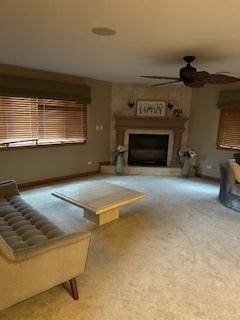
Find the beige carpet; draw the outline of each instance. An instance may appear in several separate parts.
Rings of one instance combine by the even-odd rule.
[[[220,205],[217,200],[218,188],[216,184],[200,180],[163,177],[129,176],[117,177],[103,177],[90,178],[101,179],[148,193],[145,199],[122,208],[119,220],[103,227],[97,227],[83,218],[82,210],[50,195],[60,185],[32,189],[23,193],[24,198],[47,215],[51,219],[66,231],[75,231],[79,229],[92,230],[92,239],[86,271],[79,279],[80,300],[75,302],[61,285],[18,304],[0,313],[0,319],[20,320],[24,319],[53,320],[113,320],[117,319],[152,320],[193,320],[197,319],[208,320],[240,320],[240,214]],[[84,183],[84,179],[67,183],[68,189],[79,183]]]

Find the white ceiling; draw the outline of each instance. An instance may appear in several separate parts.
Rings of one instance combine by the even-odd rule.
[[[142,74],[174,76],[178,76],[178,70],[182,63],[181,58],[185,55],[196,55],[198,59],[194,65],[201,70],[206,70],[210,72],[229,71],[236,76],[240,76],[240,0],[98,0],[0,0],[0,62],[5,63],[66,73],[112,81],[135,83],[154,83],[154,80],[149,80],[138,78]],[[117,31],[116,36],[102,37],[91,33],[92,27],[111,27]]]

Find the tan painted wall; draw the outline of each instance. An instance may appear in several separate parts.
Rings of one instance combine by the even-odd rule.
[[[98,169],[98,162],[109,160],[110,144],[110,135],[111,95],[111,84],[106,82],[88,79],[84,79],[83,82],[91,86],[91,93],[92,101],[88,108],[88,140],[86,145],[76,145],[28,149],[0,151],[0,180],[9,179],[14,179],[19,183],[34,181],[80,173],[88,171],[92,171]],[[96,131],[96,124],[103,125],[103,131]],[[87,164],[88,161],[92,161],[92,165]],[[1,65],[0,70],[1,73]]]
[[[0,180],[5,179],[16,179],[18,183],[33,181],[74,174],[98,169],[98,162],[109,160],[110,149],[115,147],[115,136],[114,123],[112,116],[115,112],[119,112],[129,114],[136,114],[135,106],[132,110],[128,106],[129,99],[139,100],[143,99],[150,100],[165,100],[173,102],[184,111],[184,116],[190,117],[189,132],[188,136],[188,123],[183,139],[183,145],[188,145],[196,149],[199,153],[200,165],[202,174],[214,177],[219,177],[219,171],[218,166],[219,162],[232,156],[232,152],[220,150],[216,149],[216,139],[218,126],[219,112],[217,108],[217,101],[220,90],[233,89],[240,88],[240,85],[222,86],[206,86],[202,88],[192,90],[182,86],[153,87],[141,85],[129,85],[116,83],[112,84],[106,82],[76,77],[72,77],[54,73],[36,71],[36,77],[41,78],[56,79],[56,74],[59,81],[66,81],[76,83],[85,83],[91,86],[92,94],[92,101],[88,108],[88,141],[86,145],[78,146],[67,146],[18,150],[0,151]],[[24,69],[0,65],[0,74],[16,74],[16,72],[27,77],[32,77],[34,73],[31,69]],[[103,131],[96,131],[96,124],[103,125]],[[92,161],[92,165],[87,164],[88,161]],[[110,148],[110,140],[111,139],[112,147]],[[207,166],[212,166],[208,170]]]
[[[113,83],[112,88],[112,115],[117,112],[119,113],[126,114],[134,115],[136,112],[136,106],[132,109],[128,108],[128,103],[129,99],[138,100],[158,100],[171,101],[178,108],[182,108],[184,116],[188,117],[190,116],[191,102],[191,89],[180,85],[163,86],[155,87],[147,85],[141,85]],[[115,137],[116,133],[114,129],[114,120],[112,117],[111,130],[111,139],[112,149],[116,148],[115,147]],[[183,135],[183,139],[182,144],[185,145],[187,144],[188,130],[188,121],[186,124],[186,129]]]
[[[219,177],[219,162],[232,157],[233,153],[234,152],[217,149],[216,144],[217,135],[220,112],[217,106],[218,97],[221,90],[240,89],[240,85],[228,85],[222,86],[211,85],[192,90],[192,102],[189,135],[189,146],[195,148],[199,154],[199,161],[201,173],[208,176],[215,177]]]

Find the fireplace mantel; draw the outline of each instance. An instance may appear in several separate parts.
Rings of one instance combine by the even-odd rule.
[[[174,135],[173,152],[170,167],[180,167],[178,152],[181,147],[182,134],[185,129],[184,125],[188,118],[186,117],[158,117],[138,116],[134,116],[114,115],[115,120],[116,138],[116,145],[124,145],[124,139],[125,131],[129,129],[157,130],[172,130]]]
[[[115,121],[115,129],[139,129],[139,128],[146,129],[165,129],[169,130],[178,129],[182,129],[184,132],[184,125],[188,118],[184,117],[160,117],[138,116],[132,116],[114,115]]]

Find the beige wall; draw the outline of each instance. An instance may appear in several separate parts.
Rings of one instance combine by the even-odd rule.
[[[182,86],[175,85],[162,87],[154,87],[143,85],[130,85],[117,83],[111,84],[106,82],[45,72],[34,72],[30,69],[24,69],[0,65],[0,74],[21,74],[27,77],[35,76],[39,78],[47,78],[53,80],[57,77],[59,81],[63,81],[88,84],[91,88],[91,93],[92,101],[88,108],[88,141],[86,145],[78,145],[54,147],[0,151],[0,180],[7,179],[15,179],[19,183],[34,181],[86,172],[96,170],[100,161],[107,161],[112,150],[115,146],[115,135],[113,115],[115,112],[134,115],[136,111],[135,106],[132,110],[128,106],[129,99],[138,100],[163,100],[173,102],[177,108],[183,109],[184,116],[190,117],[189,130],[188,136],[188,122],[186,125],[186,130],[183,137],[182,146],[188,145],[196,149],[199,154],[199,161],[202,174],[214,177],[219,177],[219,171],[218,166],[219,162],[232,156],[232,152],[220,150],[216,149],[216,143],[219,115],[219,111],[217,108],[218,97],[220,90],[233,89],[240,88],[240,85],[222,86],[206,86],[202,88],[192,89]],[[103,131],[97,131],[95,125],[103,125]],[[92,164],[87,164],[90,160]]]
[[[163,86],[155,87],[147,85],[122,84],[118,83],[114,83],[112,86],[112,100],[111,104],[112,114],[117,113],[127,114],[134,115],[136,112],[136,106],[132,109],[128,108],[128,103],[129,99],[138,100],[158,100],[171,101],[177,108],[181,108],[183,110],[184,116],[188,117],[190,116],[191,102],[191,89],[184,86],[179,85]],[[116,133],[114,129],[114,120],[112,117],[111,130],[111,141],[112,149],[116,148],[115,147],[115,137]],[[182,145],[187,145],[188,126],[188,121],[185,126],[186,128],[183,137]]]
[[[88,108],[88,140],[86,145],[77,145],[39,148],[3,151],[0,151],[0,180],[9,179],[14,179],[19,183],[41,180],[50,178],[76,174],[88,171],[92,171],[98,169],[98,162],[109,160],[110,140],[110,125],[111,103],[111,84],[106,82],[88,79],[84,79],[84,83],[88,84],[91,88],[91,95],[92,101]],[[96,129],[96,124],[103,125],[103,131],[97,131]],[[92,164],[88,165],[89,160]]]
[[[217,103],[220,91],[223,90],[240,89],[240,85],[227,85],[223,86],[209,85],[202,88],[195,88],[192,92],[192,102],[190,123],[189,136],[189,146],[195,148],[199,154],[199,161],[201,173],[208,176],[215,177],[219,177],[219,162],[232,157],[233,153],[232,151],[219,150],[216,146],[217,135],[220,112],[217,107]]]

